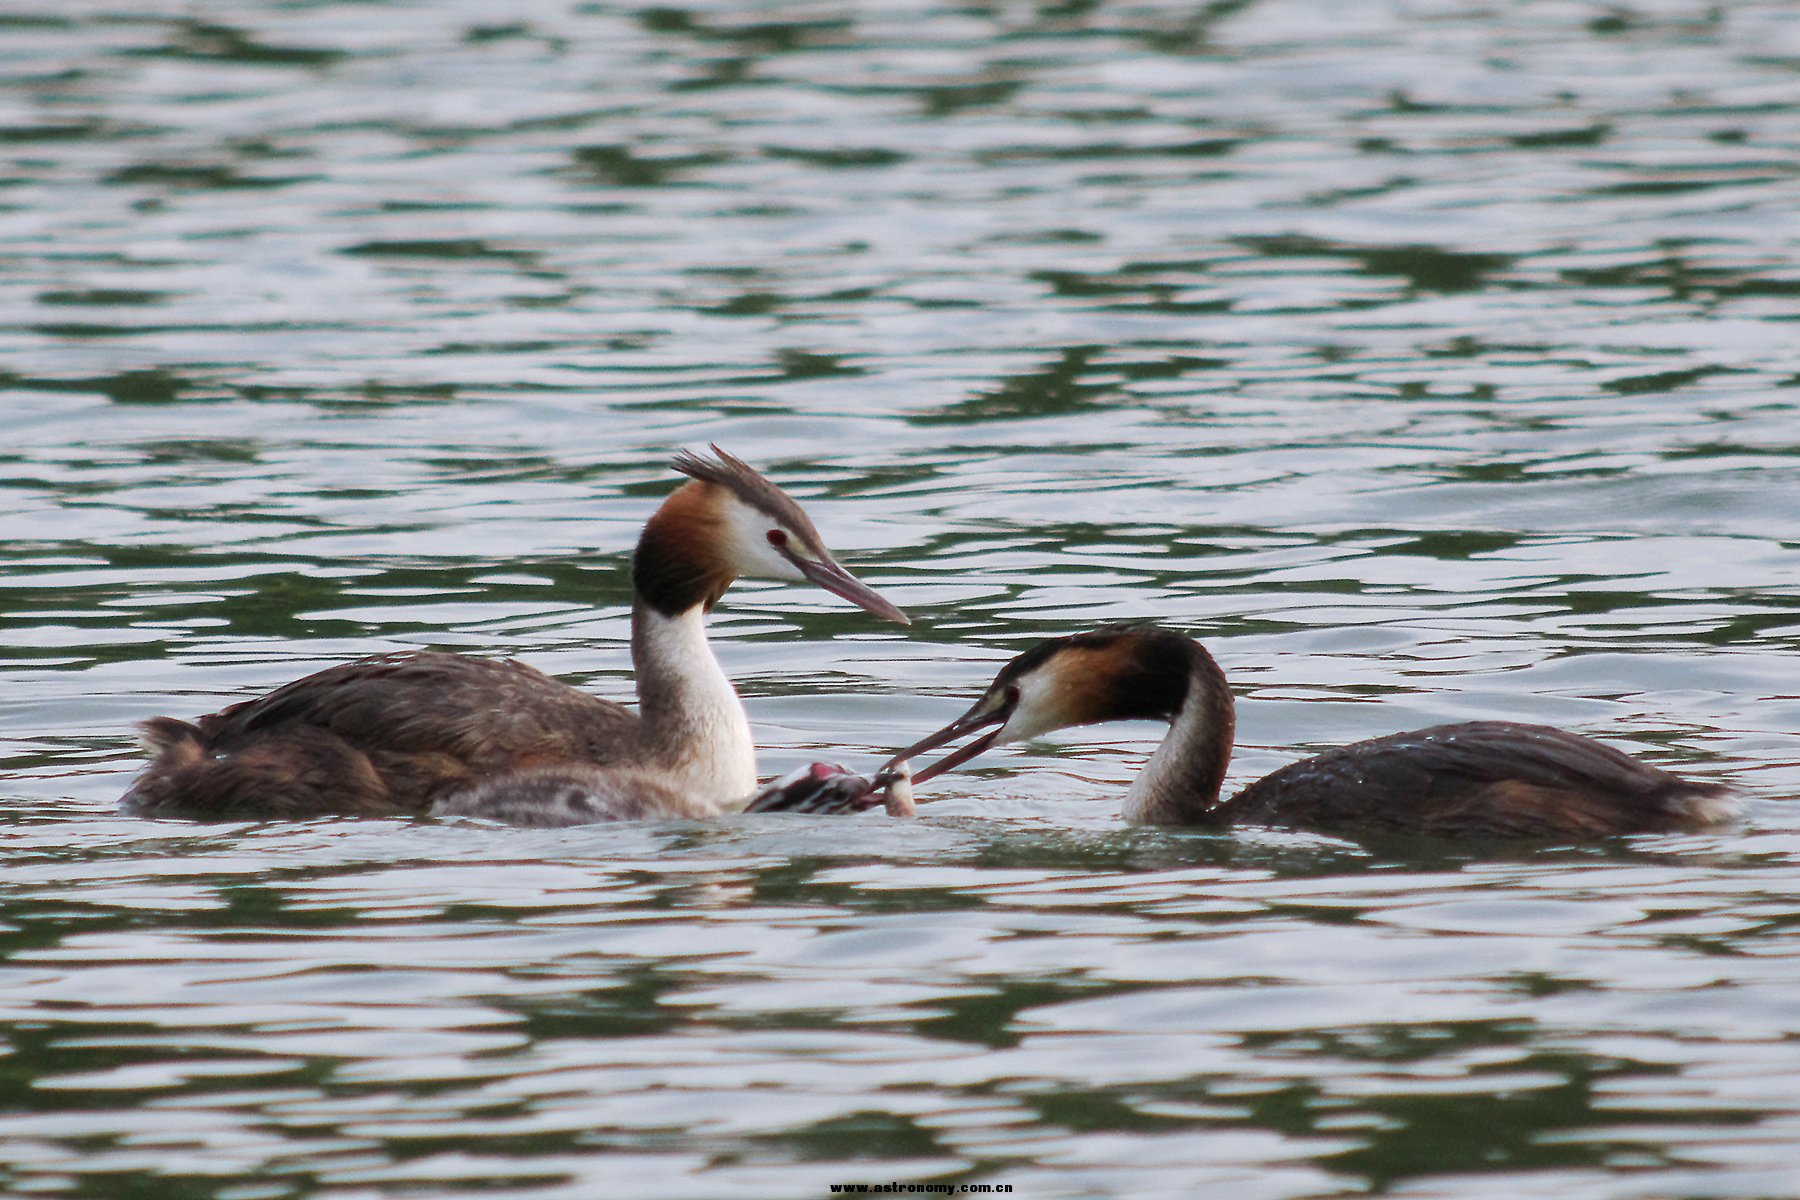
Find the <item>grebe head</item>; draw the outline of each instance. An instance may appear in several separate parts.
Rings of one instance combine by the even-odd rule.
[[[887,620],[909,623],[902,611],[859,580],[838,563],[799,504],[745,463],[713,444],[713,458],[683,451],[671,465],[692,480],[668,497],[646,525],[634,559],[635,584],[641,597],[669,617],[701,604],[708,611],[738,575],[810,582]]]
[[[924,782],[975,757],[995,745],[1022,741],[1056,729],[1116,720],[1143,719],[1172,720],[1186,701],[1194,655],[1205,652],[1187,636],[1152,626],[1114,626],[1091,632],[1043,641],[1007,663],[980,699],[957,720],[895,755],[883,769],[982,729],[990,731],[915,773],[914,783]]]

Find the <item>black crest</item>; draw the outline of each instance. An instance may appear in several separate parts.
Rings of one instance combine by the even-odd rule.
[[[636,590],[657,611],[672,616],[698,605],[709,611],[736,576],[719,543],[721,509],[701,502],[691,484],[671,495],[645,525],[632,563]],[[671,461],[674,469],[707,486],[726,489],[732,497],[791,533],[800,550],[812,558],[830,557],[815,529],[798,504],[747,464],[714,445],[713,457],[682,451]]]
[[[818,555],[826,553],[822,540],[807,515],[794,500],[746,463],[713,444],[710,448],[714,457],[710,458],[685,450],[678,453],[671,462],[673,469],[701,481],[727,488],[743,503],[756,509],[799,536],[808,551]]]

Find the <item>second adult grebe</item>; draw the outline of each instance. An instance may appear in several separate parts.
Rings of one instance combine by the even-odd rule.
[[[999,744],[1023,740],[1058,728],[1125,719],[1168,720],[1172,727],[1129,790],[1123,815],[1137,823],[1218,827],[1255,824],[1330,830],[1390,830],[1424,834],[1579,839],[1631,833],[1694,830],[1730,820],[1739,810],[1734,792],[1722,786],[1685,780],[1590,739],[1549,727],[1491,720],[1445,725],[1358,742],[1282,767],[1221,803],[1221,789],[1234,742],[1234,701],[1225,676],[1205,648],[1184,635],[1151,626],[1125,626],[1044,641],[1006,664],[986,692],[963,716],[893,757],[897,763],[985,728],[990,731],[914,775],[919,784]]]
[[[800,506],[747,465],[714,445],[712,458],[682,453],[672,465],[691,480],[670,495],[646,523],[634,555],[631,646],[639,703],[638,712],[582,692],[517,662],[426,651],[390,654],[337,665],[191,723],[162,716],[142,726],[155,757],[121,802],[136,814],[215,818],[422,814],[437,806],[457,809],[472,790],[491,797],[540,772],[579,769],[637,797],[619,813],[690,815],[718,812],[745,801],[756,787],[755,751],[743,705],[708,644],[703,617],[738,575],[809,581],[890,621],[906,622],[905,614],[838,565]]]

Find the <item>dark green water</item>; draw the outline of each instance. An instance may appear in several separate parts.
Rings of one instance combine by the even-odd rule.
[[[1019,1197],[1800,1197],[1800,820],[1800,691],[1800,14],[1790,5],[1283,2],[662,6],[16,0],[0,14],[0,564],[6,821],[0,827],[0,1190],[17,1195],[224,1199],[815,1197],[839,1182],[1005,1183]],[[828,540],[917,619],[898,632],[811,590],[740,584],[715,614],[714,641],[749,702],[768,775],[821,755],[859,765],[947,720],[1020,645],[1118,618],[1159,617],[1207,640],[1240,692],[1240,781],[1320,746],[1473,715],[1554,721],[1751,794],[1745,826],[1714,836],[1496,854],[1247,831],[1229,837],[1124,829],[1117,804],[1157,730],[1123,727],[1058,736],[943,781],[919,822],[777,818],[537,832],[381,821],[203,827],[119,818],[139,718],[197,714],[356,654],[425,645],[514,654],[608,695],[627,696],[625,558],[677,448],[715,440],[805,498]]]

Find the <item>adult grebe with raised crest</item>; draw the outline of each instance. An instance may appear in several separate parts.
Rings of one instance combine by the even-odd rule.
[[[393,653],[334,666],[193,722],[161,717],[143,723],[144,736],[155,757],[121,802],[125,810],[145,815],[219,818],[445,814],[478,815],[534,781],[579,776],[608,798],[590,816],[705,816],[746,803],[757,785],[755,752],[743,704],[707,642],[703,618],[738,575],[810,582],[885,619],[906,623],[906,615],[839,565],[800,506],[745,463],[715,446],[711,457],[683,452],[671,465],[688,478],[647,521],[634,554],[631,647],[639,703],[637,712],[575,689],[521,663],[430,651]]]

